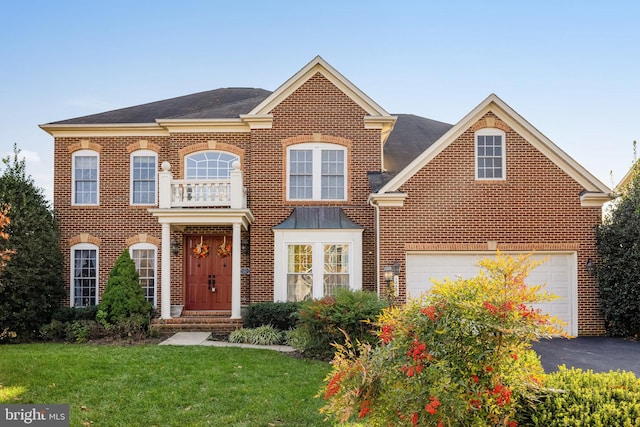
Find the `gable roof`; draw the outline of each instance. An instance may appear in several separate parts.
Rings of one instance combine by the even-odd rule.
[[[488,112],[492,112],[529,142],[584,188],[582,198],[602,199],[610,197],[611,190],[539,131],[497,96],[495,94],[491,94],[461,120],[442,135],[419,156],[398,173],[393,176],[378,189],[378,194],[397,192],[402,185],[460,136],[464,132]]]
[[[275,107],[292,93],[299,88],[308,80],[317,73],[321,73],[326,78],[348,96],[362,108],[371,116],[383,116],[392,117],[386,111],[329,64],[321,56],[316,56],[306,65],[299,71],[291,77],[277,89],[253,109],[249,113],[249,115],[260,115],[269,114]]]
[[[263,89],[249,88],[221,88],[135,106],[49,123],[53,125],[66,124],[131,124],[154,123],[159,119],[202,119],[235,118],[248,112],[267,97],[271,92]]]

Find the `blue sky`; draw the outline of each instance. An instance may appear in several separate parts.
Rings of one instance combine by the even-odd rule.
[[[222,87],[255,87],[274,90],[318,54],[390,113],[410,113],[454,124],[493,92],[609,187],[624,177],[634,158],[632,142],[640,136],[640,1],[547,1],[527,2],[505,1],[307,1],[117,1],[23,1],[4,2],[0,22],[0,153],[4,158],[16,143],[26,157],[28,171],[51,199],[53,175],[53,138],[38,128],[40,124]]]

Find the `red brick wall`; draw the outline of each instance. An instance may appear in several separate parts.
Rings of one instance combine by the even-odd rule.
[[[251,301],[273,301],[273,248],[274,238],[272,228],[287,218],[295,206],[318,205],[318,202],[288,202],[283,191],[286,182],[284,162],[286,139],[306,135],[311,139],[314,133],[350,140],[348,200],[344,202],[322,203],[322,205],[340,206],[353,221],[365,227],[363,235],[363,287],[374,291],[375,282],[374,211],[366,202],[370,193],[366,172],[380,170],[380,130],[364,130],[364,118],[367,113],[320,74],[316,74],[275,108],[273,112],[273,128],[252,131],[250,186],[251,190],[249,203],[256,220],[251,229]]]
[[[409,194],[402,208],[381,208],[381,265],[386,265],[396,259],[401,261],[401,298],[405,299],[405,249],[454,250],[488,250],[487,241],[498,241],[498,248],[526,251],[571,249],[577,251],[578,277],[578,331],[580,335],[603,334],[603,323],[598,307],[596,279],[588,275],[584,267],[588,258],[596,258],[595,237],[595,226],[601,222],[601,209],[597,207],[581,207],[579,195],[583,188],[512,129],[506,128],[506,181],[475,181],[474,131],[469,129],[404,184],[400,190]]]
[[[161,228],[156,219],[147,211],[148,206],[129,206],[130,146],[143,139],[158,147],[158,165],[165,161],[171,162],[174,178],[183,178],[180,150],[190,152],[193,148],[209,146],[213,140],[219,149],[225,148],[241,155],[245,184],[248,189],[248,204],[256,219],[250,230],[251,257],[242,256],[242,267],[251,267],[250,276],[242,275],[242,303],[273,300],[273,227],[288,217],[294,207],[306,204],[286,202],[283,190],[286,177],[283,170],[285,150],[283,141],[289,138],[307,135],[310,142],[314,133],[328,135],[327,142],[333,142],[337,138],[349,143],[349,174],[348,201],[331,204],[343,208],[352,220],[365,227],[363,238],[363,286],[371,290],[375,289],[375,251],[373,210],[367,203],[369,190],[366,172],[380,170],[380,130],[364,130],[365,111],[318,73],[273,110],[273,128],[256,130],[245,133],[175,133],[165,137],[101,137],[83,138],[101,147],[100,162],[99,206],[71,206],[71,155],[69,146],[80,143],[81,138],[55,138],[54,205],[60,219],[61,231],[61,245],[65,258],[65,280],[69,288],[70,239],[82,233],[87,233],[99,240],[99,284],[101,293],[106,283],[109,272],[117,257],[126,246],[125,240],[143,232],[160,240]],[[172,256],[172,305],[181,303],[183,292],[182,276],[184,251],[180,232],[171,232],[182,243],[178,257]],[[210,234],[230,233],[231,227],[187,227],[184,232]],[[158,251],[158,306],[160,303],[160,271],[161,247]],[[243,231],[242,239],[250,234]]]

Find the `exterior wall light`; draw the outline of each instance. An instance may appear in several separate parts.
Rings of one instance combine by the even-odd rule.
[[[179,252],[179,243],[176,237],[174,236],[172,239],[170,244],[171,252],[174,256],[177,256]]]
[[[389,288],[393,290],[393,294],[397,297],[399,294],[398,278],[400,271],[400,266],[396,259],[392,265],[386,265],[383,270],[383,277],[387,284]]]
[[[596,272],[596,265],[591,258],[588,258],[586,264],[586,269],[589,274],[593,276]]]

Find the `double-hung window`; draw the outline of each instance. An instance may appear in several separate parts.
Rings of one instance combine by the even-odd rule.
[[[497,129],[483,129],[475,133],[476,163],[476,179],[481,180],[504,180],[506,176],[505,132]]]
[[[287,200],[346,200],[347,164],[346,160],[347,154],[346,148],[338,145],[321,143],[317,144],[307,143],[292,146],[288,148],[287,157]]]
[[[157,155],[154,151],[141,150],[131,153],[131,205],[156,205],[157,183]]]
[[[98,297],[97,293],[98,287],[98,247],[92,244],[79,244],[71,247],[71,284],[71,306],[78,307],[94,306],[98,304]]]
[[[148,243],[138,243],[133,245],[129,249],[130,255],[134,263],[139,276],[139,281],[146,299],[156,307],[156,271],[157,247]]]
[[[72,196],[74,205],[98,205],[99,201],[99,156],[97,152],[90,150],[80,150],[73,153],[72,158]]]

